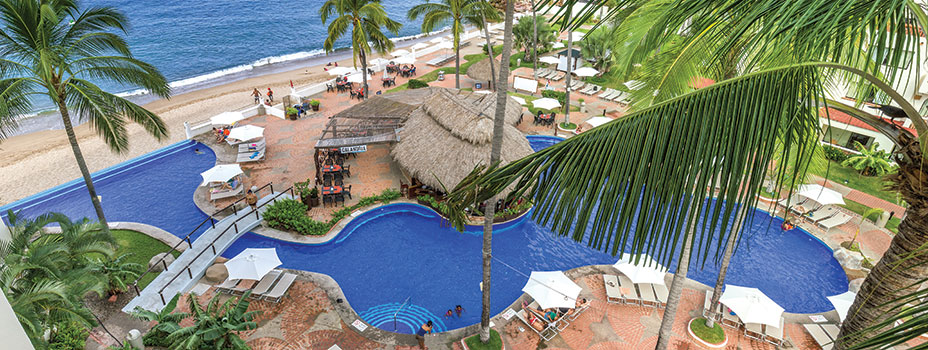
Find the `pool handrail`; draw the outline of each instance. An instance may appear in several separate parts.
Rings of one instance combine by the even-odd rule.
[[[238,218],[211,241],[209,245],[213,252],[213,254],[216,254],[215,243],[221,238],[231,229],[234,228],[237,234],[239,233],[237,225],[238,222],[254,213],[257,219],[259,216],[258,209],[270,203],[274,203],[280,196],[289,191],[291,196],[295,196],[294,193],[293,186],[291,186],[286,189],[276,194],[269,200],[256,206],[251,212]],[[181,274],[179,270],[178,273],[167,282],[158,292],[164,306],[167,304],[163,294],[163,291],[177,279]],[[183,268],[187,270],[189,278],[193,279],[190,265],[197,261],[207,250],[205,247]]]
[[[168,255],[173,256],[173,252],[179,252],[178,248],[185,240],[188,244],[188,248],[192,248],[192,243],[189,238],[200,229],[205,223],[210,222],[212,228],[215,228],[216,216],[226,210],[244,200],[246,198],[241,198],[217,211],[210,215],[205,219],[176,244],[171,249],[167,254],[163,255],[159,260],[154,263],[145,271],[131,284],[137,293],[137,295],[140,295],[140,289],[137,287],[139,282],[160,263],[165,271],[169,268],[165,260]],[[270,182],[257,189],[256,193],[265,188],[269,187],[272,194],[274,193],[273,188],[273,183]]]
[[[408,296],[406,299],[397,310],[394,314],[393,316],[394,324],[394,332],[397,328],[397,318],[398,314],[406,305],[409,301],[411,297],[412,296]]]

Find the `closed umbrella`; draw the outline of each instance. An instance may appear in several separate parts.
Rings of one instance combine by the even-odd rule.
[[[203,180],[201,187],[211,182],[225,182],[236,176],[243,174],[242,170],[238,164],[220,164],[222,165],[217,165],[201,173]]]
[[[845,202],[841,193],[817,184],[807,184],[799,187],[798,194],[808,198],[823,205],[836,204],[844,205]]]
[[[764,324],[779,328],[782,315],[784,309],[758,289],[754,288],[731,285],[726,285],[725,290],[719,301],[730,309],[735,312],[742,322],[747,323]]]
[[[235,123],[245,118],[241,112],[224,112],[210,118],[210,123],[213,125],[230,125]]]
[[[228,279],[245,279],[256,280],[260,279],[269,272],[282,264],[276,252],[276,248],[247,248],[224,264],[228,271]]]
[[[404,56],[409,54],[410,52],[404,49],[399,49],[401,50],[398,50],[391,52],[391,56],[396,57]]]
[[[827,299],[834,305],[835,309],[839,315],[840,320],[844,321],[847,315],[848,311],[852,305],[857,295],[856,293],[850,291],[834,296],[828,296]]]
[[[559,63],[560,60],[556,57],[550,56],[540,57],[539,60],[540,62],[548,64],[555,64]]]
[[[241,127],[232,128],[229,133],[228,138],[243,141],[247,141],[262,137],[263,135],[264,128],[251,125],[239,126]]]
[[[580,77],[586,77],[593,76],[599,73],[599,71],[593,68],[589,67],[582,67],[573,71],[574,74]]]
[[[542,309],[553,308],[571,308],[575,307],[577,298],[582,288],[571,280],[561,271],[533,271],[522,291],[528,294],[536,301]]]
[[[332,76],[339,76],[347,74],[349,74],[357,72],[357,70],[353,68],[347,67],[335,67],[327,70],[328,74]]]
[[[543,98],[537,99],[532,101],[532,105],[537,108],[548,110],[559,108],[561,105],[559,101],[551,98]]]
[[[630,254],[624,256],[612,266],[625,275],[634,283],[647,283],[665,285],[664,279],[667,269],[656,262],[654,259],[647,255],[641,255],[636,265],[633,258]]]

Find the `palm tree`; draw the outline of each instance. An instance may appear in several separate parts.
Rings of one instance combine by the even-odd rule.
[[[71,111],[75,112],[79,120],[87,121],[113,152],[119,153],[128,150],[127,120],[142,125],[147,132],[160,140],[165,138],[168,132],[162,120],[151,112],[121,97],[105,91],[91,81],[114,81],[124,86],[142,88],[159,97],[168,97],[170,91],[166,80],[155,67],[133,57],[127,44],[121,34],[127,34],[128,20],[121,12],[109,7],[92,7],[82,11],[74,0],[13,0],[0,2],[0,48],[3,58],[0,64],[3,79],[0,85],[14,86],[13,99],[0,99],[0,113],[15,113],[24,110],[24,96],[46,96],[56,107],[61,117],[68,139],[103,231],[108,232],[107,222],[72,126]]]
[[[451,22],[451,31],[456,56],[455,65],[455,88],[460,88],[460,45],[461,35],[465,32],[464,24],[469,24],[482,29],[485,20],[495,21],[499,20],[499,12],[485,1],[479,0],[440,0],[439,2],[433,3],[428,2],[414,6],[408,12],[408,19],[413,20],[423,15],[422,32],[430,32]]]
[[[193,318],[195,325],[174,330],[168,337],[172,349],[251,349],[237,333],[257,328],[257,323],[253,321],[259,311],[248,311],[250,292],[246,292],[243,296],[221,302],[221,296],[217,294],[204,306],[199,303],[197,296],[191,293],[187,298],[190,311],[189,315]]]
[[[869,147],[864,146],[859,142],[855,142],[855,147],[861,154],[852,155],[840,165],[852,167],[864,176],[877,176],[884,175],[890,172],[893,166],[888,161],[889,156],[883,151],[876,148],[880,145],[875,142]]]
[[[461,182],[449,196],[456,209],[491,197],[511,185],[516,186],[512,196],[529,194],[537,206],[533,215],[553,225],[554,232],[581,240],[589,238],[591,246],[617,254],[622,247],[632,246],[632,254],[650,253],[666,264],[692,250],[698,260],[708,259],[708,247],[693,245],[694,237],[706,238],[716,236],[727,240],[734,232],[719,232],[715,224],[695,225],[703,217],[712,222],[731,222],[738,212],[711,205],[712,200],[753,206],[778,142],[784,151],[818,138],[819,107],[829,104],[822,85],[837,75],[875,85],[906,112],[919,134],[928,132],[928,126],[905,99],[877,76],[894,82],[895,75],[870,62],[900,62],[905,58],[902,50],[866,49],[892,47],[918,47],[912,26],[927,28],[928,18],[916,4],[903,0],[856,0],[837,4],[821,0],[738,2],[699,0],[678,7],[676,3],[629,0],[623,4],[671,7],[650,20],[652,32],[640,41],[653,49],[661,47],[685,26],[691,33],[677,38],[687,47],[709,39],[718,41],[708,47],[701,63],[713,68],[731,54],[731,48],[743,42],[745,74],[695,91],[671,92],[644,89],[646,94],[671,94],[623,118],[502,167],[476,172]],[[928,274],[928,251],[918,249],[928,244],[928,223],[920,214],[907,216],[887,252],[866,279],[842,329],[837,348],[844,349],[867,340],[873,334],[862,331],[900,314],[890,312],[889,301],[915,293],[919,280]],[[890,176],[895,188],[914,209],[928,210],[928,202],[916,189],[928,187],[927,179],[919,175],[925,156],[919,141],[905,131],[879,128],[898,144],[900,172]],[[853,117],[879,124],[876,118],[851,107]],[[660,350],[668,347],[670,334],[663,330],[657,343]],[[705,190],[715,178],[720,191],[714,196]],[[757,62],[775,62],[777,57],[785,58],[779,64],[758,68]],[[452,211],[455,223],[463,223],[463,211]],[[568,24],[574,28],[586,18],[581,14]],[[674,317],[669,307],[664,317]],[[567,0],[565,9],[577,1]],[[595,12],[597,5],[584,7]]]
[[[551,50],[552,42],[556,39],[553,28],[547,23],[543,17],[540,17],[536,20],[523,15],[513,27],[514,44],[520,51],[524,52],[524,57],[528,58],[530,57],[537,62],[537,51],[543,52],[547,52]],[[542,42],[541,46],[534,45],[536,41]],[[534,34],[537,29],[537,36]]]
[[[400,31],[401,24],[389,18],[379,0],[327,0],[322,6],[319,11],[322,23],[326,23],[330,17],[336,16],[328,26],[328,36],[324,42],[324,49],[327,53],[332,52],[336,41],[346,34],[351,25],[351,42],[353,54],[353,62],[355,67],[360,59],[362,69],[364,99],[368,97],[367,68],[368,55],[372,53],[372,49],[381,54],[389,53],[394,47],[394,43],[381,31],[382,26],[395,35]]]
[[[500,162],[504,132],[506,109],[508,98],[509,61],[513,44],[512,32],[514,13],[514,1],[507,1],[505,7],[503,47],[498,74],[495,85],[497,95],[491,151],[490,165],[494,166]],[[483,245],[482,252],[483,269],[482,294],[482,308],[480,334],[480,339],[485,345],[490,339],[490,294],[491,280],[493,219],[495,215],[495,208],[498,199],[495,194],[489,197],[484,215]],[[492,54],[489,58],[493,62]],[[469,203],[478,203],[477,200]],[[488,49],[492,52],[492,48]]]
[[[613,33],[612,28],[601,26],[600,27],[588,33],[579,43],[582,57],[592,59],[592,67],[603,73],[608,72],[612,59],[611,55],[612,51]]]

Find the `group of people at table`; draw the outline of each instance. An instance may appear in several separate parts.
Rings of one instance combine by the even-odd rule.
[[[405,77],[416,76],[416,69],[417,69],[415,65],[408,65],[404,64],[400,66],[395,64],[392,62],[386,66],[386,73],[398,74],[401,76]]]

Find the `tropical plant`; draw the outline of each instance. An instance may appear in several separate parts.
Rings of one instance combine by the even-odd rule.
[[[413,20],[419,17],[423,17],[422,32],[430,32],[440,27],[447,26],[450,22],[451,28],[452,40],[455,52],[455,88],[460,88],[460,46],[461,36],[465,31],[465,25],[469,24],[482,29],[486,21],[499,21],[499,12],[483,0],[440,0],[434,3],[428,2],[413,6],[408,12],[408,19]]]
[[[855,141],[855,147],[861,154],[851,155],[840,164],[851,167],[864,176],[880,176],[889,173],[893,168],[889,161],[889,156],[885,151],[877,149],[879,145],[875,141],[869,148],[860,143]]]
[[[191,315],[187,313],[174,312],[181,294],[177,294],[171,299],[161,311],[155,312],[138,307],[130,314],[141,320],[149,322],[155,322],[155,324],[143,337],[144,344],[150,346],[161,346],[166,347],[172,344],[167,340],[169,335],[181,329],[180,322]]]
[[[592,66],[602,74],[609,71],[612,61],[612,47],[614,32],[612,27],[601,26],[596,29],[587,33],[579,43],[582,57],[592,61]]]
[[[410,89],[414,89],[425,88],[429,87],[428,83],[425,82],[421,80],[415,79],[411,79],[407,82],[409,90]]]
[[[85,347],[85,343],[89,333],[86,327],[77,322],[67,322],[53,326],[54,332],[50,335],[48,350],[83,350]]]
[[[363,82],[363,97],[368,99],[369,93],[367,73],[368,56],[374,51],[385,54],[394,49],[394,44],[384,33],[381,29],[386,28],[390,33],[397,34],[403,25],[389,18],[379,0],[327,0],[319,10],[323,25],[332,17],[332,20],[328,27],[328,35],[323,44],[326,54],[332,52],[335,48],[335,42],[345,35],[351,25],[351,33],[350,40],[352,47],[354,67],[360,60]]]
[[[188,294],[187,300],[190,311],[189,316],[194,320],[194,325],[173,331],[167,338],[171,343],[171,349],[182,349],[186,350],[203,349],[251,349],[236,333],[257,328],[257,323],[253,321],[259,311],[248,311],[250,292],[246,292],[243,296],[221,302],[221,296],[217,294],[205,305],[201,305],[196,295]]]
[[[92,268],[92,272],[104,277],[107,281],[107,291],[109,295],[115,295],[127,291],[129,287],[139,276],[146,268],[140,264],[127,261],[131,256],[131,254],[123,254],[112,258],[98,259],[91,259],[88,264]]]
[[[536,51],[544,53],[551,51],[553,42],[556,40],[555,29],[541,16],[522,16],[513,27],[514,45],[520,49],[524,54],[524,61],[535,59],[534,55]],[[535,34],[537,28],[537,41],[539,45],[533,45],[536,41]],[[533,21],[535,24],[533,29]]]
[[[31,106],[27,97],[46,96],[57,109],[98,219],[103,226],[103,231],[108,232],[107,222],[72,125],[72,111],[79,121],[87,121],[113,152],[119,153],[129,150],[127,120],[139,124],[150,134],[161,141],[169,134],[162,120],[153,113],[124,98],[105,91],[91,81],[113,81],[125,87],[142,88],[156,96],[167,97],[170,91],[167,81],[155,67],[133,57],[125,40],[120,34],[127,34],[128,20],[121,12],[109,7],[92,7],[82,10],[74,0],[12,0],[0,2],[0,48],[0,86],[7,88],[0,95],[0,119],[21,114]]]

